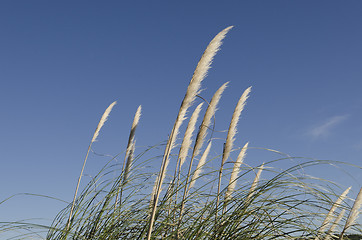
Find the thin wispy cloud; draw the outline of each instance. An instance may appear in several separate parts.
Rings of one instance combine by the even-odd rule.
[[[324,121],[323,123],[313,127],[307,132],[307,135],[311,136],[314,138],[326,137],[332,132],[335,127],[345,121],[350,116],[346,115],[339,115],[337,116],[331,117]]]

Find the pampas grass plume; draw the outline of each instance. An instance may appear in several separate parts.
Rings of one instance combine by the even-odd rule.
[[[202,169],[206,161],[208,155],[210,151],[212,143],[210,142],[204,152],[199,161],[195,171],[191,179],[190,184],[188,190],[190,190],[194,185],[196,180],[200,175],[202,171]]]
[[[339,223],[342,219],[345,213],[345,209],[342,209],[340,213],[331,226],[327,233],[327,235],[324,240],[328,240],[331,239],[331,236],[333,232],[338,225]]]
[[[248,202],[254,194],[254,192],[258,184],[260,177],[261,174],[263,169],[264,169],[264,162],[260,167],[252,184],[248,195],[246,199],[246,202]]]
[[[179,169],[181,169],[182,165],[183,165],[188,153],[192,140],[192,136],[195,129],[196,123],[200,113],[203,103],[200,103],[196,108],[193,113],[188,124],[180,149],[179,155],[180,163]]]
[[[222,166],[228,158],[233,145],[234,139],[234,137],[237,131],[237,126],[241,113],[245,107],[246,101],[248,98],[251,91],[251,86],[244,91],[244,92],[240,98],[235,109],[233,113],[231,122],[230,123],[227,137],[224,149],[224,152],[222,160]]]
[[[166,172],[167,167],[169,163],[169,157],[170,153],[174,146],[175,140],[176,139],[181,125],[185,118],[186,113],[188,109],[192,104],[200,90],[202,80],[204,79],[209,69],[213,59],[218,50],[222,43],[222,40],[225,38],[226,34],[232,27],[228,27],[216,35],[207,47],[198,64],[195,70],[192,78],[187,89],[185,96],[183,100],[178,114],[165,149],[164,155],[157,181],[157,185],[154,198],[150,220],[149,228],[147,234],[147,240],[151,240],[151,235],[153,228],[158,200],[160,193],[161,186],[163,182]]]
[[[354,224],[357,219],[359,214],[359,210],[362,203],[362,188],[361,188],[355,200],[352,208],[350,212],[345,225],[340,236],[340,239],[342,240],[343,239],[343,235],[346,230]]]
[[[116,101],[114,102],[110,105],[109,106],[105,111],[101,118],[101,119],[98,124],[92,139],[91,143],[95,142],[98,136],[100,131],[104,124],[107,120],[110,113],[112,109],[116,103]]]
[[[231,174],[229,183],[225,196],[225,200],[228,201],[231,199],[231,194],[232,194],[234,190],[236,185],[237,179],[240,169],[241,164],[242,164],[245,157],[249,142],[248,144],[247,142],[241,150],[234,164],[233,169]]]
[[[325,229],[326,229],[328,225],[331,221],[333,217],[333,214],[337,207],[339,207],[342,202],[346,197],[351,188],[352,187],[349,187],[340,195],[336,201],[332,206],[325,219],[323,223],[322,224],[321,228],[319,230],[319,234],[323,233]],[[317,240],[319,239],[319,236],[318,236],[314,239]]]
[[[139,122],[141,114],[142,106],[141,108],[141,104],[137,109],[136,113],[135,114],[131,129],[129,137],[127,146],[126,151],[123,168],[122,170],[125,170],[125,166],[130,166],[130,163],[128,163],[128,160],[130,160],[129,155],[134,152],[135,148],[135,142],[134,140],[135,136],[135,132]],[[128,174],[128,172],[125,172],[125,176],[129,175]],[[127,178],[123,179],[126,180],[126,179]],[[129,169],[127,170],[129,171]]]
[[[103,126],[104,124],[107,120],[110,113],[112,109],[116,103],[116,101],[112,103],[111,103],[105,111],[102,116],[98,124],[94,134],[88,148],[83,164],[76,188],[72,204],[68,220],[67,226],[67,230],[68,230],[70,225],[71,219],[73,212],[77,194],[85,166],[89,153],[90,150],[93,142],[95,142],[99,134],[100,130]]]
[[[226,88],[229,82],[226,82],[215,92],[206,111],[196,139],[192,158],[193,157],[197,156],[203,144],[204,140],[206,136],[207,130],[209,128],[211,121],[212,117],[214,116],[217,109],[217,106],[222,94]]]

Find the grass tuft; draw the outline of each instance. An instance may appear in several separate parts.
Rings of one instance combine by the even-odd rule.
[[[351,208],[347,197],[350,187],[340,194],[338,185],[325,179],[316,178],[306,174],[309,168],[324,165],[338,165],[338,162],[312,160],[288,157],[267,161],[259,166],[252,167],[253,161],[246,158],[246,151],[251,149],[248,142],[241,148],[235,147],[234,143],[239,119],[251,91],[251,87],[247,88],[240,98],[233,113],[226,138],[221,140],[225,144],[222,153],[217,151],[218,139],[212,138],[208,141],[207,148],[203,147],[206,136],[215,126],[211,127],[218,103],[228,83],[223,84],[215,93],[209,103],[199,128],[197,128],[198,118],[201,111],[202,103],[195,108],[187,126],[180,145],[177,143],[181,126],[200,91],[201,83],[206,76],[214,57],[227,33],[233,27],[228,27],[215,36],[206,49],[197,66],[188,87],[167,142],[149,148],[141,152],[136,148],[135,133],[141,114],[141,106],[137,109],[131,129],[122,166],[116,163],[114,158],[110,159],[78,195],[79,185],[91,147],[113,107],[115,102],[108,107],[100,120],[87,151],[72,202],[67,205],[55,218],[51,226],[45,226],[28,221],[8,222],[0,223],[0,234],[8,231],[23,232],[15,239],[44,239],[38,232],[46,230],[45,238],[50,240],[83,239],[168,239],[172,240],[187,239],[316,239],[341,239],[353,236],[345,231],[353,230],[361,234],[361,225],[356,222],[362,201],[362,188]],[[157,173],[150,172],[148,166],[158,160],[162,163]],[[286,169],[278,169],[275,165],[284,164],[288,165],[297,160],[297,164]],[[167,171],[168,165],[172,160],[174,169]],[[232,160],[235,151],[240,151],[235,161]],[[179,146],[178,155],[171,152]],[[159,155],[158,148],[164,148],[163,154]],[[181,167],[188,162],[187,170]],[[192,135],[198,130],[194,141]],[[189,149],[193,153],[188,156]],[[330,223],[332,227],[326,230]],[[8,201],[11,197],[1,202]],[[344,217],[347,212],[349,217]]]

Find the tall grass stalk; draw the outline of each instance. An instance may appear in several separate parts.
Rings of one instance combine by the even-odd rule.
[[[84,160],[80,175],[79,176],[72,204],[67,225],[67,229],[69,229],[73,212],[76,199],[80,183],[83,173],[88,156],[92,145],[96,140],[98,136],[100,131],[104,124],[107,120],[110,113],[112,109],[116,103],[116,101],[112,103],[111,103],[107,109],[105,111],[100,120],[94,133],[91,141],[88,147],[88,148],[85,159]]]
[[[131,128],[127,145],[124,159],[122,168],[122,172],[124,176],[122,180],[119,182],[119,186],[118,186],[120,194],[119,192],[117,195],[115,204],[115,208],[117,207],[117,203],[122,201],[122,195],[123,187],[128,177],[129,172],[133,155],[133,154],[135,150],[135,133],[141,116],[141,112],[142,108],[141,105],[137,108]],[[118,199],[119,196],[119,201]]]
[[[182,198],[180,212],[179,221],[183,220],[182,219],[184,204],[186,198],[188,194],[191,187],[192,181],[189,184],[189,179],[191,175],[191,172],[193,164],[194,158],[198,155],[203,144],[208,130],[210,126],[212,117],[216,114],[217,106],[220,100],[221,96],[228,84],[228,82],[226,82],[216,91],[211,100],[207,108],[203,119],[198,132],[195,142],[189,165],[188,171],[186,177],[186,183],[184,187],[183,197]],[[206,161],[206,159],[201,159],[200,159],[199,163],[201,160]]]
[[[181,125],[185,118],[186,113],[188,109],[192,104],[200,90],[202,80],[205,78],[213,59],[219,48],[224,38],[227,33],[232,27],[231,26],[218,33],[214,38],[209,44],[201,58],[195,70],[192,78],[187,89],[185,96],[183,100],[178,114],[165,149],[162,162],[160,171],[158,176],[157,183],[154,196],[152,196],[153,200],[153,204],[149,222],[149,227],[147,235],[147,240],[151,238],[156,212],[158,202],[161,188],[166,172],[167,167],[169,162],[169,156],[174,146],[175,142],[177,136]]]
[[[266,161],[261,165],[248,153],[256,147],[249,147],[249,142],[241,149],[231,170],[225,166],[233,160],[234,141],[238,123],[251,89],[246,89],[240,98],[233,113],[226,138],[221,140],[217,135],[219,131],[214,131],[206,147],[203,146],[220,98],[228,83],[225,83],[217,90],[209,103],[197,135],[193,136],[202,104],[198,105],[191,116],[182,140],[181,146],[177,143],[181,125],[186,118],[186,114],[199,93],[202,81],[206,75],[214,56],[218,50],[225,35],[231,27],[220,32],[209,44],[199,62],[188,87],[167,142],[147,148],[143,151],[139,149],[135,150],[135,133],[141,114],[141,106],[137,109],[130,132],[123,165],[118,163],[113,156],[96,175],[77,193],[91,146],[96,139],[115,102],[110,105],[103,115],[96,129],[86,155],[73,200],[55,218],[51,226],[46,226],[21,221],[10,223],[0,221],[0,233],[11,230],[18,231],[27,231],[19,239],[28,239],[34,236],[38,237],[36,229],[47,230],[46,240],[60,240],[75,239],[80,240],[159,239],[172,240],[229,239],[244,240],[249,239],[258,240],[273,239],[282,240],[297,239],[301,240],[325,237],[327,239],[340,235],[341,240],[350,228],[362,233],[360,226],[356,220],[362,200],[362,188],[355,200],[352,209],[345,200],[349,189],[342,193],[334,203],[333,199],[338,195],[333,191],[338,185],[328,180],[307,175],[308,168],[342,164],[337,162],[286,157]],[[335,231],[346,211],[350,211],[341,233]],[[155,161],[162,161],[158,173],[149,172]],[[171,158],[176,160],[174,172],[166,174]],[[325,227],[332,222],[337,208],[342,210],[329,229],[325,234]],[[223,152],[217,152],[219,144],[225,142]],[[291,166],[283,170],[275,166]],[[171,155],[171,151],[178,148],[179,152]],[[274,154],[278,151],[265,149]],[[198,161],[196,168],[192,163]],[[187,154],[192,148],[192,154]],[[327,215],[322,210],[329,211]],[[183,167],[187,162],[188,168]],[[216,123],[212,129],[216,129]],[[260,177],[263,170],[263,178]]]
[[[223,212],[224,213],[226,209],[227,202],[230,201],[231,197],[232,194],[236,186],[238,176],[240,169],[240,167],[243,162],[246,155],[246,151],[249,143],[246,143],[242,149],[241,150],[234,164],[233,169],[231,174],[229,183],[227,187],[227,190],[225,194],[225,200]]]
[[[221,164],[219,171],[218,184],[217,194],[216,209],[218,209],[219,203],[219,198],[221,187],[221,181],[224,164],[229,157],[232,147],[233,147],[234,137],[237,131],[237,126],[241,113],[245,106],[247,98],[248,99],[250,91],[251,91],[251,86],[244,91],[237,104],[234,110],[229,127],[227,137],[224,146]],[[216,217],[215,219],[217,219],[217,210],[215,211]]]
[[[195,128],[203,103],[200,103],[196,108],[193,113],[190,119],[187,127],[185,133],[180,149],[178,157],[177,166],[176,164],[175,172],[174,176],[178,178],[173,180],[173,185],[176,179],[176,188],[178,188],[179,184],[182,167],[185,161],[188,154],[188,152],[192,142],[192,136],[195,129]],[[176,202],[178,197],[178,193],[177,191],[175,196]]]

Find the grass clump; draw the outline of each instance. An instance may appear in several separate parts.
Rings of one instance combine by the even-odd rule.
[[[346,231],[353,229],[361,234],[361,227],[356,221],[362,200],[362,192],[359,193],[352,207],[346,201],[350,187],[340,194],[333,191],[336,184],[304,174],[305,170],[316,165],[332,163],[326,161],[298,160],[298,164],[287,169],[280,170],[273,166],[277,162],[290,161],[289,157],[266,162],[258,166],[252,167],[244,163],[249,147],[247,142],[241,149],[233,146],[239,119],[251,91],[251,87],[247,88],[241,96],[232,115],[222,153],[209,156],[215,139],[205,140],[208,133],[212,132],[211,127],[218,103],[228,83],[223,84],[215,93],[207,107],[199,128],[195,127],[204,103],[198,105],[191,116],[183,138],[178,138],[181,126],[200,91],[201,84],[207,73],[213,59],[227,33],[233,27],[228,27],[215,36],[206,49],[198,64],[188,87],[167,142],[136,154],[135,133],[141,117],[141,106],[137,109],[131,129],[122,168],[111,159],[78,195],[79,186],[91,147],[108,116],[115,102],[108,107],[99,123],[89,146],[77,184],[73,201],[55,217],[52,226],[46,227],[47,231],[46,239],[200,239],[348,239]],[[154,160],[161,160],[160,169],[155,175],[144,167]],[[165,148],[162,157],[146,158],[149,153],[159,147]],[[230,156],[236,149],[239,153],[235,161]],[[171,160],[175,169],[168,170]],[[0,231],[9,227],[4,223]],[[178,140],[181,146],[176,150]],[[13,223],[13,229],[20,226]]]

